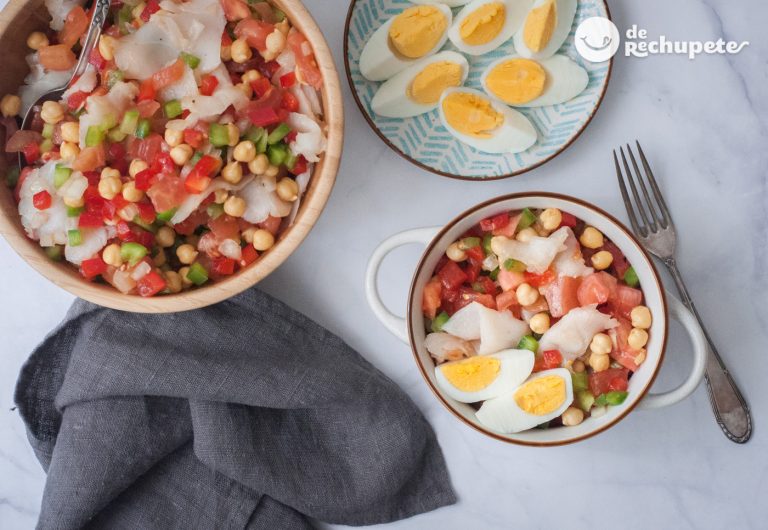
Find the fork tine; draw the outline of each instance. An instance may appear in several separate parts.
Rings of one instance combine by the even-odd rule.
[[[634,208],[629,197],[628,193],[617,155],[615,150],[613,150],[613,155],[617,177],[619,184],[622,196],[633,230],[641,235],[645,235],[644,231],[640,228],[636,218]]]
[[[650,196],[641,171],[640,170],[630,145],[627,143],[627,150],[633,166],[642,191],[646,201],[645,205],[649,213],[651,225],[650,228],[652,232],[657,232],[657,220],[661,220],[661,216],[657,214],[653,201]]]
[[[633,197],[634,197],[637,210],[639,211],[640,215],[644,222],[644,228],[650,230],[651,225],[649,221],[636,187],[633,175],[622,147],[620,147],[620,151],[627,178],[629,182]],[[643,233],[645,235],[644,230]]]
[[[662,216],[665,225],[664,228],[673,225],[671,215],[649,164],[641,146],[636,139],[636,144],[638,149],[640,158],[654,195],[658,203]]]

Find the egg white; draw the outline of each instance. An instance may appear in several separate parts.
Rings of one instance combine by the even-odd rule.
[[[498,397],[486,400],[476,413],[477,420],[485,426],[495,431],[505,434],[518,433],[532,428],[556,418],[563,414],[573,401],[573,391],[571,375],[567,369],[559,368],[540,372],[531,376],[525,383],[540,378],[552,375],[556,375],[564,380],[566,387],[566,394],[565,399],[561,406],[549,414],[539,416],[524,411],[516,403],[514,397],[514,391],[506,393]]]
[[[447,40],[453,18],[451,9],[445,4],[425,3],[423,5],[435,5],[447,18],[448,27],[436,45],[428,54],[423,57],[412,59],[402,56],[390,46],[389,35],[389,30],[394,20],[399,14],[392,17],[374,32],[364,47],[360,57],[359,64],[361,74],[370,81],[384,81],[418,61],[435,53],[442,48]]]
[[[543,93],[538,97],[526,103],[520,104],[507,103],[496,96],[488,87],[487,78],[493,69],[500,64],[506,61],[517,58],[513,56],[505,57],[491,64],[482,75],[481,83],[486,93],[491,97],[507,105],[515,107],[538,107],[559,104],[569,101],[579,95],[587,86],[589,82],[589,75],[585,69],[569,58],[563,55],[556,55],[546,59],[537,61],[546,72],[546,79]]]
[[[525,58],[529,58],[538,60],[550,57],[558,51],[569,36],[577,8],[577,0],[555,0],[557,16],[556,26],[554,30],[551,38],[545,48],[538,52],[534,52],[527,47],[523,38],[523,30],[527,14],[525,16],[522,22],[514,36],[514,46],[517,54]],[[537,0],[531,8],[531,10],[545,3],[548,0]]]
[[[433,104],[421,104],[414,101],[407,95],[408,90],[416,76],[431,64],[446,61],[460,65],[462,72],[461,83],[463,84],[468,76],[469,66],[467,59],[461,54],[451,51],[443,51],[431,56],[421,59],[389,79],[381,85],[371,102],[372,109],[378,115],[391,118],[403,118],[415,116],[434,110],[439,105],[439,101]]]
[[[444,4],[450,7],[459,7],[464,5],[470,2],[472,0],[411,0],[415,4],[430,4],[439,3]]]
[[[538,136],[533,124],[521,113],[489,97],[484,93],[474,89],[463,87],[458,87],[445,90],[439,104],[439,113],[443,126],[458,140],[482,152],[494,154],[516,153],[524,151],[536,143]],[[504,122],[492,133],[492,137],[487,139],[476,138],[462,133],[451,127],[446,118],[443,108],[443,102],[446,97],[455,92],[461,92],[472,93],[490,101],[493,108],[504,116]]]
[[[486,356],[498,359],[500,363],[500,370],[496,378],[486,387],[475,392],[465,392],[452,385],[442,372],[442,367],[453,363],[446,363],[435,367],[435,375],[438,386],[446,395],[462,403],[475,403],[513,392],[532,372],[535,360],[533,352],[526,350],[510,349]]]
[[[491,52],[513,37],[523,23],[533,0],[474,0],[462,8],[455,18],[454,22],[448,32],[448,37],[459,50],[470,55],[477,56]],[[484,5],[498,2],[505,3],[505,22],[501,31],[495,38],[486,44],[478,45],[467,45],[460,36],[461,23],[472,13]]]

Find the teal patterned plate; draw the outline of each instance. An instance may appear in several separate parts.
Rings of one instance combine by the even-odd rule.
[[[536,144],[523,153],[504,155],[485,154],[457,140],[441,125],[437,110],[413,118],[395,119],[377,116],[371,109],[371,102],[379,84],[365,79],[360,73],[359,60],[364,45],[377,28],[412,4],[406,0],[352,0],[347,17],[344,40],[346,72],[354,97],[365,118],[376,133],[396,152],[418,166],[444,176],[469,180],[489,180],[516,176],[544,164],[568,148],[586,128],[603,99],[610,77],[613,59],[606,63],[591,63],[580,57],[574,45],[574,33],[580,22],[591,17],[611,18],[605,0],[580,0],[571,33],[558,53],[566,55],[584,67],[589,75],[589,83],[585,91],[567,103],[532,109],[518,109],[531,120],[538,132],[539,138]],[[465,85],[482,90],[480,79],[482,73],[490,63],[515,50],[511,39],[498,49],[481,57],[467,57],[470,63],[470,73]],[[449,41],[444,48],[456,50]],[[454,15],[461,9],[454,8]]]

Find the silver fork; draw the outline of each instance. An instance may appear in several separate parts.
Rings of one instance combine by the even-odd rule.
[[[696,317],[708,342],[711,355],[708,356],[705,378],[710,401],[716,420],[725,435],[733,442],[746,443],[752,435],[752,420],[749,407],[731,376],[705,328],[684,283],[675,261],[676,233],[670,213],[639,142],[636,142],[640,160],[645,172],[641,171],[631,147],[628,143],[626,147],[634,173],[630,167],[623,148],[619,149],[624,171],[624,175],[615,149],[613,153],[616,171],[622,195],[632,227],[641,242],[648,251],[662,260],[669,270],[675,282],[684,303]],[[628,192],[625,179],[629,184],[634,204]],[[638,193],[638,186],[642,194]]]

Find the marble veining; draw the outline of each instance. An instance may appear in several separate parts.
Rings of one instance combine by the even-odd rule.
[[[768,497],[768,440],[765,421],[768,326],[768,183],[768,44],[761,21],[768,17],[768,7],[761,1],[692,0],[631,2],[612,0],[611,13],[621,31],[635,23],[656,38],[662,34],[674,40],[748,40],[751,44],[737,56],[617,58],[607,96],[593,123],[569,150],[543,167],[516,179],[486,183],[463,183],[425,173],[391,152],[366,125],[344,83],[348,123],[345,156],[336,188],[324,215],[300,250],[263,284],[264,289],[333,330],[401,385],[430,420],[443,447],[460,501],[458,505],[388,525],[386,529],[458,528],[610,528],[619,520],[623,528],[734,529],[764,528],[765,507],[757,500]],[[402,229],[446,223],[461,211],[487,198],[515,191],[548,190],[584,197],[626,220],[616,184],[610,149],[639,137],[672,209],[680,237],[678,261],[695,300],[722,354],[751,405],[756,425],[752,441],[744,447],[728,442],[714,422],[703,386],[688,400],[666,410],[634,413],[606,433],[575,446],[539,450],[506,445],[486,438],[458,422],[441,406],[422,381],[408,348],[382,328],[366,306],[362,283],[367,257],[382,239]],[[0,528],[10,530],[34,528],[45,477],[28,444],[12,399],[16,375],[28,353],[62,317],[72,297],[40,277],[0,240],[0,336],[0,385]],[[415,246],[398,250],[385,263],[381,279],[386,303],[404,311],[408,284],[421,250]],[[305,0],[328,38],[341,69],[344,1]],[[683,378],[689,363],[689,343],[676,323],[656,389],[669,389]]]

